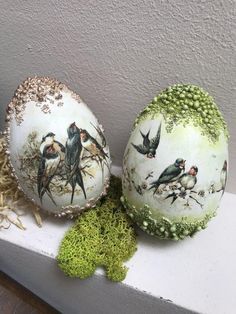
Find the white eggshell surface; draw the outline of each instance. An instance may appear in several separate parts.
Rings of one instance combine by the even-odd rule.
[[[79,212],[88,207],[94,206],[97,200],[105,193],[108,186],[110,173],[110,160],[109,149],[105,141],[102,128],[93,113],[80,98],[63,84],[48,78],[35,78],[26,80],[17,90],[15,96],[9,106],[7,119],[8,123],[7,130],[9,137],[9,146],[10,160],[14,172],[20,186],[27,197],[31,199],[40,207],[55,214],[66,213],[70,214]],[[69,135],[70,131],[74,134]]]

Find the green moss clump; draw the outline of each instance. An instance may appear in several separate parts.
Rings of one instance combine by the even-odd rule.
[[[212,97],[200,87],[188,84],[182,85],[178,84],[164,90],[152,100],[151,104],[147,105],[143,111],[138,116],[135,121],[134,126],[135,127],[142,121],[149,117],[153,118],[157,115],[162,114],[166,123],[166,131],[170,133],[173,129],[175,125],[181,124],[186,125],[192,120],[194,126],[200,127],[202,134],[208,137],[208,139],[214,143],[217,141],[222,130],[227,138],[229,137],[226,123]]]
[[[66,234],[60,245],[59,252],[57,258],[58,264],[65,274],[71,277],[78,277],[82,279],[86,278],[92,275],[98,266],[105,266],[107,277],[113,281],[121,281],[125,278],[128,269],[122,263],[132,257],[136,250],[137,245],[135,233],[120,201],[121,191],[121,181],[119,178],[112,176],[110,188],[106,197],[104,197],[96,207],[82,214],[77,220],[74,225]]]

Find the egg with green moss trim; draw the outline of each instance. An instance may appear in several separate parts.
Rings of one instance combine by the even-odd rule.
[[[6,120],[7,125],[5,133],[7,140],[7,147],[6,151],[9,156],[9,164],[18,185],[25,195],[39,207],[57,216],[69,215],[71,217],[81,212],[85,209],[95,206],[98,200],[105,194],[109,185],[110,171],[110,158],[109,149],[105,139],[103,129],[94,115],[82,99],[65,85],[58,81],[47,77],[36,77],[26,79],[17,89],[12,100],[8,106]]]
[[[123,192],[122,201],[129,215],[143,230],[152,235],[167,239],[179,240],[192,235],[198,231],[206,228],[208,221],[215,215],[221,199],[224,193],[227,179],[228,161],[228,133],[226,124],[219,110],[212,97],[201,88],[191,85],[182,85],[178,84],[168,88],[160,93],[137,117],[126,148],[123,161],[123,175],[122,180]]]

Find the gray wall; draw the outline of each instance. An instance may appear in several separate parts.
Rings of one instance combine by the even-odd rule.
[[[151,0],[129,1],[93,0],[71,1],[67,0],[53,1],[20,0],[10,1],[0,0],[0,90],[1,116],[0,123],[3,128],[4,111],[17,85],[28,76],[36,75],[47,75],[55,77],[64,82],[81,95],[105,127],[115,164],[120,164],[131,126],[136,115],[150,100],[159,91],[169,85],[179,82],[189,82],[203,86],[213,96],[223,112],[229,126],[231,135],[230,146],[231,173],[227,190],[236,192],[236,111],[235,107],[236,91],[236,57],[235,53],[236,43],[236,2],[228,0],[220,1],[188,0],[158,1]]]

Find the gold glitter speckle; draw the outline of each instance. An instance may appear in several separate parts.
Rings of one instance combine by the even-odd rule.
[[[26,105],[26,103],[32,101],[36,102],[36,106],[40,107],[42,111],[46,114],[51,113],[49,105],[55,103],[59,106],[63,106],[62,97],[62,91],[68,91],[68,89],[65,85],[58,81],[54,79],[47,77],[36,77],[32,78],[27,78],[17,89],[11,102],[8,107],[7,112],[10,114],[15,114],[15,118],[18,125],[20,125],[23,121],[23,115]],[[60,100],[60,102],[57,101]]]

